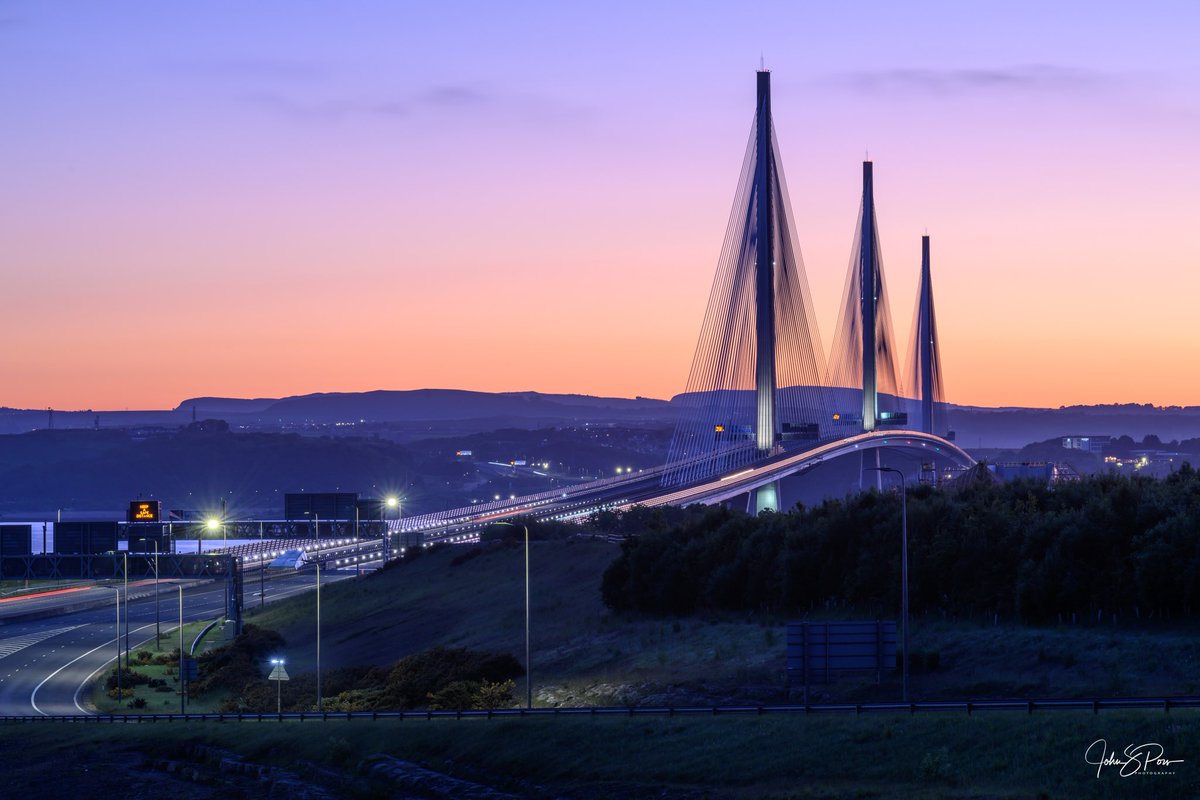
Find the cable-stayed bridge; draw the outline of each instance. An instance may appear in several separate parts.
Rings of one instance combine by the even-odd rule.
[[[944,431],[944,393],[933,301],[929,236],[921,238],[921,275],[907,360],[900,361],[888,302],[874,198],[874,164],[863,162],[862,196],[832,348],[827,356],[822,345],[797,236],[771,110],[771,73],[763,69],[756,74],[757,102],[734,200],[685,392],[677,400],[681,408],[666,464],[629,477],[608,479],[560,490],[406,519],[402,530],[424,532],[428,540],[469,538],[478,528],[507,517],[563,518],[631,504],[743,503],[751,511],[784,509],[780,480],[838,458],[857,457],[859,474],[880,466],[882,452],[916,450],[919,464],[974,465],[972,458],[939,433]]]

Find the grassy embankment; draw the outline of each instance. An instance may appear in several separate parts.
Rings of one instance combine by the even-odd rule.
[[[111,764],[116,775],[136,761],[129,752],[176,758],[188,743],[203,741],[233,750],[252,761],[295,769],[298,759],[353,772],[359,758],[379,751],[521,794],[599,798],[656,796],[729,798],[870,797],[1196,797],[1200,790],[1200,714],[1172,712],[934,714],[866,716],[548,719],[156,726],[0,728],[0,753],[7,763],[25,764],[20,754],[76,753],[97,781],[95,759]],[[616,550],[599,542],[535,543],[532,552],[535,703],[610,703],[655,693],[722,700],[744,693],[774,700],[782,691],[782,621],[723,617],[670,620],[611,615],[599,602],[598,578]],[[938,672],[913,676],[914,697],[1007,694],[1024,687],[1035,695],[1142,694],[1190,692],[1200,646],[1188,632],[1146,628],[1028,628],[923,620],[914,623],[914,649],[941,653]],[[322,592],[323,664],[383,663],[438,644],[523,653],[523,565],[521,548],[488,551],[462,561],[462,548],[435,552],[379,574],[326,587]],[[1110,770],[1098,778],[1084,760],[1085,748],[1100,737],[1119,747],[1156,740],[1171,758],[1184,758],[1175,775],[1121,779]],[[255,614],[250,621],[280,630],[288,639],[289,672],[311,669],[314,597],[306,594]],[[898,683],[891,675],[880,688],[868,680],[848,680],[825,690],[835,699],[896,698]],[[32,764],[12,773],[13,786],[35,786]],[[361,785],[346,794],[372,797]]]
[[[702,618],[662,619],[610,614],[598,594],[601,573],[617,552],[615,546],[593,541],[534,542],[531,559],[534,703],[550,705],[621,704],[638,700],[671,703],[786,700],[784,674],[785,620],[719,615]],[[1119,626],[1026,627],[916,618],[912,626],[912,650],[917,653],[937,653],[937,670],[912,674],[914,699],[951,699],[1025,696],[1052,697],[1193,694],[1200,679],[1200,639],[1192,627]],[[322,589],[322,663],[325,668],[358,664],[388,664],[403,656],[437,645],[508,652],[524,660],[523,552],[519,547],[485,551],[464,560],[465,549],[451,548],[431,553],[383,572]],[[252,623],[277,630],[286,638],[289,672],[311,670],[314,664],[315,596],[310,592],[247,617]],[[847,678],[831,686],[814,687],[813,700],[898,700],[900,680],[892,673],[877,687],[872,676]]]
[[[136,787],[147,787],[145,796],[208,797],[214,789],[176,782],[173,791],[161,775],[138,770],[139,756],[179,758],[190,744],[203,742],[232,750],[250,761],[302,771],[308,782],[326,786],[337,796],[390,796],[355,774],[355,765],[368,754],[386,753],[524,796],[594,798],[871,798],[1196,797],[1200,788],[1200,717],[1194,713],[1071,713],[835,717],[637,718],[406,721],[125,726],[0,726],[0,755],[6,765],[6,788],[14,795],[40,796],[51,779],[59,793],[130,796]],[[1184,758],[1171,775],[1120,778],[1114,768],[1104,768],[1099,778],[1083,757],[1088,745],[1101,737],[1120,749],[1133,743],[1160,742],[1169,758]],[[339,772],[306,771],[305,761]]]

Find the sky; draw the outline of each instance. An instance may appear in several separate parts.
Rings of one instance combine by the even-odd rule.
[[[772,71],[774,119],[813,299],[828,349],[849,257],[865,154],[874,161],[878,221],[897,339],[907,343],[919,269],[921,233],[929,232],[945,384],[952,402],[992,406],[1127,402],[1199,405],[1200,217],[1200,3],[851,2],[271,2],[75,2],[0,0],[0,406],[110,409],[170,407],[191,396],[274,397],[322,391],[435,388],[668,397],[684,389],[751,125],[759,59]]]

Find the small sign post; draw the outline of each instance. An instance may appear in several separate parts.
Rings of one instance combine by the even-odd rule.
[[[281,659],[272,659],[271,662],[274,666],[267,679],[277,682],[277,714],[281,715],[281,690],[282,682],[291,680],[284,666],[284,661]]]

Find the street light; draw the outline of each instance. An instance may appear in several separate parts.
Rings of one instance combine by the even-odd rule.
[[[179,671],[180,693],[180,711],[181,715],[185,713],[184,674],[184,630],[183,607],[183,585],[177,584],[179,605]]]
[[[156,618],[156,650],[160,649],[160,640],[161,636],[160,621],[159,580],[159,564],[158,560],[159,552],[158,540],[154,540],[154,566],[155,588]]]
[[[265,550],[263,549],[264,529],[264,523],[260,520],[259,524],[260,532],[259,571],[260,579],[260,610],[265,607],[265,574],[266,564],[262,563],[265,561]]]
[[[394,496],[388,496],[385,501],[387,509],[396,509],[396,518],[398,523],[400,516],[400,501],[398,497]],[[391,548],[391,530],[385,523],[384,538],[385,536],[384,558],[385,562],[389,559]]]
[[[207,520],[206,525],[207,529],[211,532],[215,532],[219,527],[222,533],[223,543],[223,550],[227,548],[227,533],[224,519],[219,519],[214,517]]]
[[[906,509],[906,487],[904,473],[900,470],[889,467],[869,467],[867,471],[889,472],[898,475],[901,483],[902,525],[902,682],[903,702],[908,703],[909,647],[908,648],[909,609],[908,576],[907,520]]]
[[[317,710],[321,712],[322,708],[321,668],[320,659],[320,634],[321,630],[320,613],[320,559],[315,559],[316,573],[316,679],[317,701]]]
[[[531,670],[530,645],[530,580],[529,557],[529,534],[528,527],[522,523],[521,527],[524,532],[525,621],[525,656],[527,708],[532,708]],[[501,521],[492,524],[503,526],[518,527],[515,523]]]
[[[116,668],[117,676],[118,704],[123,699],[122,694],[121,655],[121,591],[119,587],[113,586],[107,588],[113,588],[116,593],[115,618],[115,640],[117,644]]]
[[[128,616],[128,551],[122,551],[123,561],[124,604],[124,608],[125,624],[124,628],[125,648],[125,667],[129,669],[129,632],[128,627],[129,623]]]

